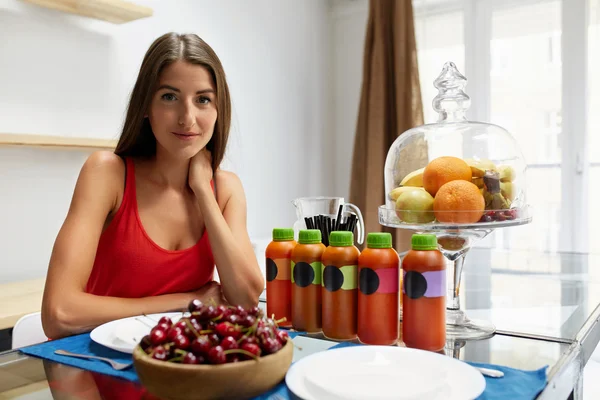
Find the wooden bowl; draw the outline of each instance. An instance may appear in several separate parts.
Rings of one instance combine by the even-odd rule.
[[[197,400],[250,398],[264,393],[282,381],[291,364],[293,353],[293,342],[289,339],[286,344],[276,353],[261,357],[257,360],[250,360],[218,365],[188,365],[155,360],[146,354],[139,346],[135,348],[133,355],[134,366],[142,384],[149,392],[165,400]]]

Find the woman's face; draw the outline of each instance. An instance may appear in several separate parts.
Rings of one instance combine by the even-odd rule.
[[[183,159],[189,159],[203,149],[212,137],[217,116],[216,97],[216,90],[210,73],[205,67],[188,63],[184,61],[177,61],[164,68],[160,76],[158,86],[153,96],[148,113],[148,118],[157,142],[157,152],[166,151],[173,156]]]

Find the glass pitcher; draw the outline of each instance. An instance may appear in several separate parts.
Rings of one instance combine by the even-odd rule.
[[[364,240],[364,221],[360,209],[354,204],[345,202],[343,197],[304,197],[293,200],[292,203],[296,208],[297,220],[293,226],[296,237],[297,237],[299,230],[308,229],[306,225],[305,218],[312,218],[321,215],[337,220],[340,206],[342,206],[341,220],[345,221],[354,213],[357,218],[357,244],[363,244]]]

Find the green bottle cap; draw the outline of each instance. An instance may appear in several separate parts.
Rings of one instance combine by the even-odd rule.
[[[433,234],[413,234],[411,241],[413,250],[437,250],[438,248],[437,241],[437,237]]]
[[[348,231],[334,231],[330,233],[329,242],[330,246],[338,246],[342,247],[353,246],[354,242],[354,236],[352,232]]]
[[[300,230],[299,235],[299,243],[302,244],[314,244],[321,243],[321,231],[317,229],[310,229],[308,230]]]
[[[294,239],[294,233],[293,229],[289,228],[274,228],[272,232],[272,237],[274,241],[290,241]]]
[[[392,248],[392,238],[390,233],[383,233],[379,232],[377,233],[368,233],[367,238],[367,247],[370,248],[380,249],[387,248]]]

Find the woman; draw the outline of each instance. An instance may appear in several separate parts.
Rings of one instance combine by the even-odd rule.
[[[131,97],[122,133],[115,152],[94,152],[81,169],[68,214],[56,240],[50,262],[42,305],[42,322],[47,337],[57,338],[87,331],[108,321],[130,316],[184,309],[194,297],[204,301],[226,302],[247,307],[255,305],[265,285],[246,230],[246,200],[240,180],[235,174],[217,169],[223,158],[229,133],[231,109],[229,93],[222,66],[212,48],[197,36],[169,33],[157,39],[146,53]],[[212,281],[215,263],[221,281],[220,285]]]

